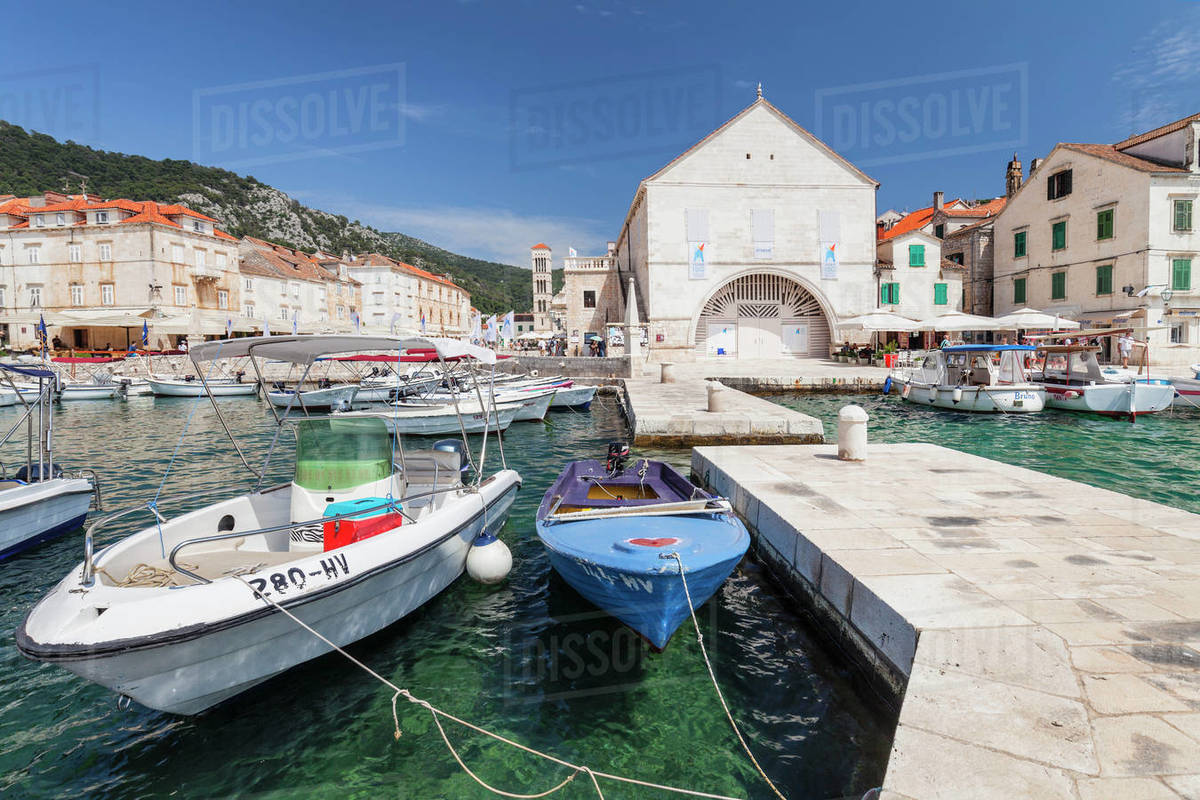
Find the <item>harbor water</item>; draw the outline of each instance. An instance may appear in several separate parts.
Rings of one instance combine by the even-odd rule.
[[[603,456],[606,442],[628,436],[614,400],[600,397],[590,413],[554,413],[547,424],[517,423],[505,437],[505,456],[525,480],[502,536],[514,552],[514,571],[500,587],[483,587],[464,577],[411,616],[350,648],[351,653],[391,681],[453,714],[558,757],[608,772],[704,791],[744,797],[770,796],[737,744],[714,694],[689,621],[662,654],[653,652],[625,627],[588,605],[555,575],[534,532],[534,510],[566,460]],[[81,560],[83,536],[79,531],[0,563],[0,672],[0,797],[85,797],[400,798],[492,798],[457,766],[424,709],[399,702],[400,740],[394,739],[389,691],[337,654],[317,658],[196,717],[177,717],[118,703],[118,697],[55,666],[27,661],[15,648],[11,634],[35,602]],[[892,714],[858,688],[848,667],[824,650],[795,606],[749,557],[698,615],[717,674],[735,715],[763,767],[791,798],[858,797],[881,781],[894,725]],[[63,403],[55,419],[57,457],[64,465],[96,468],[109,509],[156,501],[167,515],[208,502],[199,492],[235,493],[252,485],[206,401],[136,397],[122,402]],[[447,723],[447,733],[470,768],[495,786],[518,793],[543,792],[566,778],[565,770]],[[270,411],[257,398],[220,401],[252,464],[262,462],[273,428]],[[284,438],[275,455],[272,481],[288,480],[291,442]],[[607,798],[665,796],[638,787],[604,783]],[[554,797],[595,797],[582,775]],[[638,453],[688,467],[688,452]],[[17,419],[12,408],[0,410],[0,425]],[[133,530],[134,523],[108,533],[103,542]],[[24,450],[3,453],[6,465],[16,461]],[[836,399],[820,398],[836,413]]]
[[[942,410],[905,403],[894,393],[887,397],[881,394],[789,394],[773,396],[772,401],[822,419],[827,442],[836,441],[838,409],[850,404],[862,406],[869,414],[868,431],[869,442],[919,442],[932,443],[1187,510],[1200,513],[1200,470],[1195,469],[1200,447],[1196,434],[1200,410],[1190,408],[1169,410],[1139,417],[1136,423],[1089,414],[1052,410],[1031,414],[983,414]]]

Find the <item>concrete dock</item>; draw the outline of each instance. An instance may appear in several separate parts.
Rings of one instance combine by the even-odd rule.
[[[753,444],[816,443],[823,442],[823,427],[820,420],[734,389],[723,389],[724,411],[708,412],[707,382],[691,379],[670,383],[647,379],[629,379],[624,382],[624,409],[636,445],[686,447],[698,444],[747,443]]]
[[[754,534],[758,554],[842,645],[850,647],[900,702],[899,721],[881,795],[890,800],[984,798],[1200,798],[1200,515],[932,445],[871,445],[866,462],[840,462],[835,446],[703,447],[693,450],[692,471],[708,487],[730,498]]]

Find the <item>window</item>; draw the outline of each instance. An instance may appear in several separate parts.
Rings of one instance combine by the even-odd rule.
[[[227,258],[226,253],[222,252],[217,252],[215,255],[215,261],[216,267],[221,269],[225,269],[227,265]]]
[[[1173,344],[1187,344],[1187,323],[1177,323],[1170,326],[1170,342]]]
[[[65,225],[65,215],[62,213],[56,213],[56,225],[61,226]]]
[[[0,286],[0,307],[5,306],[6,302],[6,287]]]
[[[344,306],[338,305],[336,308],[337,317],[340,319],[344,318],[345,310]]]
[[[70,287],[71,305],[76,306],[83,306],[83,289],[82,285],[76,284],[72,284]]]
[[[1103,240],[1112,239],[1114,234],[1114,209],[1107,209],[1097,213],[1097,240]]]
[[[229,309],[228,300],[229,298],[228,291],[224,290],[217,291],[218,309]]]
[[[1112,295],[1112,281],[1113,265],[1105,265],[1097,266],[1096,271],[1096,295]]]
[[[909,267],[919,267],[925,265],[925,245],[909,245]]]
[[[951,262],[960,265],[964,265],[964,255],[962,252],[950,254],[947,258]]]
[[[203,250],[195,250],[195,264],[197,268],[204,268],[206,265],[206,252]]]
[[[1051,299],[1058,300],[1066,299],[1066,271],[1052,273],[1051,278]]]
[[[176,244],[172,244],[172,263],[183,263],[184,259],[184,249],[182,245]]]
[[[101,304],[103,305],[110,306],[114,304],[114,284],[101,284]]]
[[[583,293],[583,308],[596,308],[596,292],[591,290],[585,290]]]
[[[29,299],[29,304],[30,308],[36,308],[41,306],[41,286],[31,286],[27,288]]]
[[[945,224],[936,224],[934,230],[934,235],[940,239],[944,238],[945,230]]]
[[[897,282],[886,282],[881,284],[881,304],[899,304],[900,284]]]
[[[1026,257],[1027,253],[1027,231],[1014,232],[1014,258]]]
[[[27,251],[28,259],[29,264],[40,264],[40,246],[35,246],[33,247],[29,247]]]
[[[291,287],[293,297],[298,299],[300,296],[300,287],[299,283],[292,282]]]
[[[1178,258],[1173,260],[1172,265],[1172,279],[1171,290],[1182,290],[1186,291],[1191,289],[1190,272],[1191,262],[1191,258]]]
[[[1052,224],[1052,250],[1056,251],[1065,249],[1066,245],[1066,221],[1060,221]]]
[[[250,318],[255,318],[255,308],[254,304],[246,304],[244,307],[244,315]]]
[[[107,243],[101,243],[99,246],[99,257],[100,261],[112,261],[111,250],[111,244]]]
[[[44,214],[36,214],[35,217],[35,223],[36,227],[44,227],[45,223]]]
[[[1192,200],[1184,199],[1174,199],[1173,231],[1192,231]]]
[[[68,246],[69,252],[69,260],[73,263],[80,263],[82,259],[81,256],[81,246],[77,244],[72,244]]]
[[[1072,170],[1068,169],[1050,175],[1047,182],[1047,199],[1052,200],[1059,199],[1072,193]]]
[[[188,302],[187,295],[187,286],[174,286],[174,301],[176,306],[186,306]]]
[[[193,230],[197,232],[204,232],[204,225],[202,221],[198,220],[193,220]]]
[[[109,219],[108,215],[108,211],[102,211],[96,211],[95,219],[96,223],[101,224],[108,223]]]
[[[285,306],[280,308],[279,318],[283,320],[289,319],[288,308]]]
[[[934,305],[948,305],[948,285],[944,283],[934,283]]]
[[[1024,305],[1026,301],[1026,278],[1014,279],[1013,286],[1013,303],[1017,305]]]
[[[246,277],[244,285],[245,291],[253,291],[253,278]]]

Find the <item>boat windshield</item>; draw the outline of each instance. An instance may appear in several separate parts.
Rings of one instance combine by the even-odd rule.
[[[390,436],[385,422],[378,418],[359,418],[355,419],[321,419],[303,420],[296,423],[297,453],[294,482],[300,487],[312,490],[344,490],[387,478],[392,472],[392,452]]]

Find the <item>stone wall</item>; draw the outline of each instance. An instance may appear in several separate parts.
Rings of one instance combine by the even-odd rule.
[[[537,370],[540,375],[559,375],[575,378],[626,378],[631,376],[630,363],[628,357],[609,357],[605,358],[587,357],[556,357],[528,355],[522,355],[498,361],[498,370],[510,373],[522,373]]]

